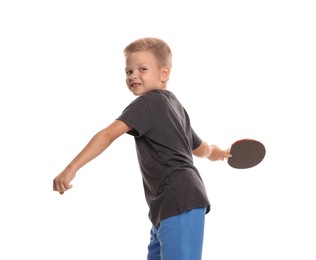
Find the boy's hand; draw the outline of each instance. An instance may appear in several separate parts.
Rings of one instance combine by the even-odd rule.
[[[67,168],[63,171],[54,179],[53,184],[53,190],[58,192],[62,195],[67,190],[72,188],[72,186],[70,183],[74,178],[76,174],[76,172]]]
[[[207,158],[212,161],[215,161],[219,160],[223,161],[225,159],[229,159],[227,158],[232,157],[231,152],[230,154],[230,149],[224,150],[221,149],[215,145],[210,145],[210,150],[211,150],[210,154]]]

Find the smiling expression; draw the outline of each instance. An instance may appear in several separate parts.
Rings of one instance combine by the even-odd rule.
[[[126,83],[130,91],[136,96],[140,96],[150,91],[157,89],[166,89],[166,85],[168,78],[170,70],[169,66],[160,67],[155,56],[151,52],[147,51],[140,51],[129,54],[126,58],[126,70],[125,68],[126,76]]]

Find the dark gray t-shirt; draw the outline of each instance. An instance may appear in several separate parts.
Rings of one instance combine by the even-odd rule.
[[[163,219],[180,214],[193,208],[207,207],[207,212],[209,211],[210,205],[202,179],[197,169],[193,164],[192,151],[200,145],[202,141],[193,130],[191,126],[188,114],[173,93],[167,90],[155,90],[137,98],[126,108],[118,119],[133,128],[128,133],[135,137],[136,146],[138,159],[142,175],[146,201],[149,207],[149,217],[154,227]]]

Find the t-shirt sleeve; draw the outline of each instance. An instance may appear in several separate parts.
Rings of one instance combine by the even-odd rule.
[[[192,133],[192,150],[193,150],[197,148],[201,145],[202,141],[202,140],[195,132],[191,127]]]
[[[135,136],[141,136],[147,133],[150,128],[152,127],[152,121],[151,116],[150,109],[146,100],[142,97],[139,97],[133,101],[130,105],[125,108],[123,112],[117,119],[118,120],[122,121],[130,127],[133,128],[127,133]]]

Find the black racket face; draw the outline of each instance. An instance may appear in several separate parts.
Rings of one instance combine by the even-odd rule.
[[[230,153],[232,154],[232,157],[228,158],[228,163],[231,167],[239,169],[244,169],[253,167],[257,165],[264,159],[266,152],[266,150],[264,146],[261,142],[255,140],[249,139],[245,139],[237,141],[231,147]]]

